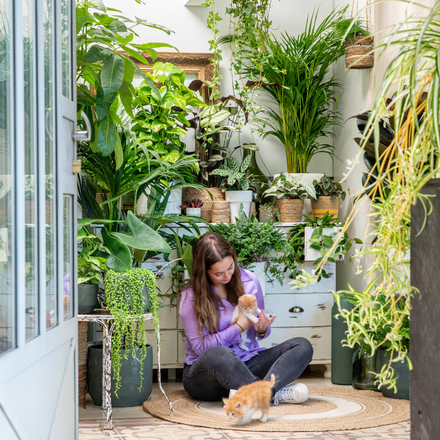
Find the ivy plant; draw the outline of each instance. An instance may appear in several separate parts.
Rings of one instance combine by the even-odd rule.
[[[142,366],[147,354],[146,348],[147,342],[144,329],[145,319],[144,315],[145,299],[142,292],[146,289],[150,302],[150,310],[152,314],[156,337],[159,331],[159,322],[158,311],[160,307],[157,296],[156,276],[148,269],[132,269],[121,274],[110,270],[105,274],[105,282],[106,302],[110,312],[114,316],[111,355],[113,377],[115,384],[115,396],[121,386],[121,380],[120,371],[122,359],[128,359],[129,352],[141,365],[139,391],[143,383],[143,371]],[[139,357],[135,351],[140,348]]]

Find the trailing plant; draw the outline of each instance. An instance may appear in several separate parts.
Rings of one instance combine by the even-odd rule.
[[[106,300],[110,313],[114,316],[113,326],[111,358],[113,375],[115,382],[115,396],[121,386],[120,368],[122,359],[128,359],[128,353],[141,364],[139,391],[143,383],[143,372],[142,365],[147,353],[146,348],[147,341],[144,328],[145,320],[143,315],[145,303],[143,292],[146,288],[150,301],[150,311],[153,316],[156,338],[159,331],[159,322],[158,311],[160,306],[157,297],[156,276],[148,269],[132,269],[121,274],[110,270],[105,274],[105,284]],[[140,349],[139,358],[136,353],[136,349]]]
[[[284,145],[286,151],[287,167],[289,173],[306,173],[308,164],[314,155],[321,153],[333,155],[334,146],[329,143],[317,142],[320,137],[328,138],[333,136],[333,127],[341,124],[341,120],[337,108],[337,95],[340,85],[332,74],[332,64],[345,54],[345,49],[341,42],[342,36],[339,26],[344,17],[346,8],[333,12],[318,24],[318,14],[316,10],[307,20],[304,32],[295,38],[285,33],[278,38],[271,38],[268,42],[268,58],[262,67],[262,75],[268,84],[262,87],[272,97],[274,106],[263,107],[265,124],[270,128],[264,132],[263,137],[274,136]],[[260,65],[254,71],[260,71]]]
[[[139,35],[135,32],[135,27],[146,27],[159,30],[169,35],[171,31],[163,27],[149,22],[140,18],[133,20],[122,15],[121,11],[111,8],[107,8],[101,0],[81,0],[76,3],[77,83],[78,121],[81,125],[86,126],[80,115],[83,110],[91,122],[92,130],[91,146],[94,152],[100,152],[107,156],[116,150],[121,150],[120,138],[118,134],[118,128],[121,124],[118,114],[119,102],[123,105],[128,115],[133,115],[133,96],[134,90],[132,84],[134,72],[141,76],[151,87],[158,100],[162,100],[160,92],[151,79],[140,68],[134,60],[149,65],[148,61],[144,55],[145,51],[154,61],[158,55],[156,49],[160,47],[175,48],[167,43],[147,43],[139,44],[131,42]]]
[[[158,153],[162,161],[174,163],[179,159],[183,159],[186,146],[182,139],[191,125],[188,118],[193,107],[205,107],[206,105],[197,94],[185,86],[185,72],[171,64],[158,62],[153,65],[153,71],[145,73],[160,91],[160,98],[158,98],[154,90],[149,83],[143,81],[139,88],[135,89],[134,96],[133,122],[132,130],[136,133],[137,141]],[[195,171],[199,171],[198,164],[195,162],[191,164]]]
[[[266,196],[274,196],[285,199],[297,199],[316,198],[315,188],[310,180],[305,179],[300,176],[295,176],[286,173],[282,173],[274,179],[270,187],[262,194]]]
[[[337,197],[340,197],[343,202],[345,200],[346,194],[342,187],[340,183],[336,181],[332,178],[330,178],[324,174],[319,181],[315,180],[313,182],[316,194],[315,202],[319,199],[319,196],[330,196],[332,203],[336,201]]]
[[[432,8],[419,5],[427,15],[423,17],[410,16],[378,47],[380,58],[386,49],[395,49],[393,58],[387,68],[364,129],[361,146],[364,150],[372,142],[376,161],[368,177],[376,170],[378,174],[366,184],[358,196],[342,230],[346,230],[355,219],[361,205],[369,199],[361,196],[365,191],[373,202],[370,207],[369,216],[371,222],[368,226],[371,232],[366,235],[373,243],[359,252],[359,265],[367,257],[368,267],[365,276],[368,284],[362,293],[351,289],[337,292],[335,297],[342,315],[346,321],[348,328],[347,336],[352,346],[367,336],[372,352],[380,345],[371,335],[370,327],[373,314],[370,308],[372,297],[384,296],[387,307],[378,304],[374,314],[374,327],[386,329],[385,338],[389,344],[390,355],[394,362],[406,360],[412,370],[407,344],[402,336],[403,321],[410,313],[411,296],[417,292],[410,279],[410,216],[411,206],[418,202],[425,206],[426,216],[430,213],[432,207],[428,196],[420,193],[425,184],[440,172],[440,140],[438,107],[440,88],[440,72],[436,63],[440,46],[440,34],[437,17],[440,10],[438,1]],[[385,118],[393,126],[394,136],[392,142],[381,151],[381,127]],[[355,315],[341,308],[339,297],[346,293],[353,295],[359,304]],[[391,375],[392,367],[391,362],[378,376],[379,384],[395,387],[395,378]],[[399,299],[402,294],[408,297],[399,312]],[[355,164],[362,154],[362,149],[354,160]],[[307,278],[304,273],[303,281],[310,282]],[[386,181],[386,191],[382,190]],[[326,262],[324,258],[320,266]]]
[[[277,266],[272,264],[277,255],[285,250],[286,240],[284,233],[272,222],[263,223],[258,221],[252,214],[248,219],[241,208],[235,224],[231,223],[220,223],[216,225],[211,224],[208,228],[209,231],[214,232],[224,237],[231,245],[237,253],[237,259],[241,266],[245,268],[251,267],[253,263],[260,262],[265,262],[265,272],[273,275],[278,276]]]

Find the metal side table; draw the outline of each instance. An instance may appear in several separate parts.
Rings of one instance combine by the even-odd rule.
[[[109,324],[114,319],[113,315],[103,314],[93,314],[78,314],[78,321],[83,322],[97,322],[101,325],[103,332],[103,373],[102,382],[103,386],[102,391],[102,409],[106,410],[107,418],[107,429],[113,429],[112,420],[111,382],[111,359],[112,335],[115,324]],[[159,327],[157,346],[158,346],[157,351],[158,360],[157,364],[158,368],[158,383],[161,391],[167,400],[169,404],[171,414],[174,415],[172,404],[169,398],[163,388],[161,383],[160,350],[160,329]],[[154,318],[150,312],[143,315],[145,319],[149,320]]]

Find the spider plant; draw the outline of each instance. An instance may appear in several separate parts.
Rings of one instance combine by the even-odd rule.
[[[265,107],[263,120],[269,128],[262,137],[273,136],[280,140],[286,149],[287,167],[289,173],[306,173],[309,162],[315,154],[322,153],[333,155],[333,146],[329,143],[319,143],[317,138],[333,136],[333,127],[340,124],[341,120],[337,109],[337,91],[341,87],[331,74],[331,68],[334,62],[345,54],[345,49],[341,43],[342,36],[340,24],[344,17],[345,9],[334,11],[318,24],[318,11],[313,12],[307,19],[304,32],[295,38],[286,33],[268,41],[269,61],[262,66],[262,76],[267,83],[278,84],[283,87],[266,85],[263,89],[268,92],[277,106]]]
[[[424,206],[428,215],[432,207],[428,196],[420,193],[425,184],[440,173],[440,133],[439,126],[440,70],[437,62],[440,52],[440,23],[438,19],[440,1],[433,8],[417,5],[428,13],[426,17],[410,16],[395,29],[391,29],[388,38],[378,46],[379,59],[389,47],[396,49],[396,54],[386,69],[377,97],[366,124],[360,144],[362,148],[354,162],[358,161],[364,150],[368,149],[376,158],[364,185],[341,232],[342,235],[355,219],[361,205],[369,199],[361,196],[366,192],[373,202],[369,213],[371,233],[367,234],[373,239],[373,244],[359,253],[359,262],[364,262],[368,268],[366,273],[367,285],[364,292],[350,290],[337,292],[335,297],[340,309],[340,314],[348,324],[347,342],[351,347],[360,342],[369,345],[372,355],[378,348],[387,348],[394,361],[406,359],[411,370],[408,347],[404,340],[404,323],[410,312],[410,301],[405,301],[404,309],[399,309],[398,304],[402,296],[411,298],[416,289],[411,285],[409,265],[411,206],[419,200]],[[396,384],[391,363],[384,366],[378,376],[379,382],[395,388]],[[381,143],[381,128],[387,119],[394,132],[394,138],[388,146]],[[351,294],[358,305],[351,311],[342,309],[340,299],[345,293]],[[322,270],[325,257],[316,270]],[[383,304],[376,301],[379,296],[384,299]],[[384,329],[382,336],[378,337],[377,332]],[[303,280],[308,279],[307,275],[303,273]]]

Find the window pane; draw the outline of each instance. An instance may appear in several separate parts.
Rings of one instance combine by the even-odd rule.
[[[11,24],[13,20],[11,2],[7,0],[0,0],[0,354],[15,347],[15,303],[13,277],[14,269],[13,265],[14,259],[14,249],[12,245],[12,240],[14,236],[13,225],[13,195],[12,188],[13,178],[12,173],[13,153],[13,144],[12,95],[13,80],[12,73],[12,43]]]
[[[71,34],[70,28],[71,18],[71,0],[61,0],[62,30],[62,88],[63,94],[66,98],[70,99],[72,98],[71,87]]]
[[[36,175],[36,106],[35,53],[35,8],[33,0],[23,0],[23,38],[24,72],[25,124],[25,218],[26,250],[25,256],[26,260],[25,266],[26,282],[26,340],[30,340],[38,334],[38,286],[36,277],[38,272],[36,255],[37,249],[37,198]]]
[[[73,317],[73,296],[74,287],[71,283],[73,267],[72,255],[73,249],[73,243],[72,210],[73,197],[68,195],[64,195],[63,200],[63,279],[63,289],[64,311],[64,321],[72,317]]]
[[[58,324],[57,308],[55,258],[56,254],[55,229],[55,217],[54,188],[55,138],[55,74],[54,70],[55,52],[54,36],[55,38],[54,19],[54,0],[44,0],[44,33],[45,79],[45,152],[46,161],[45,166],[46,183],[45,194],[46,216],[46,325],[48,329]]]

